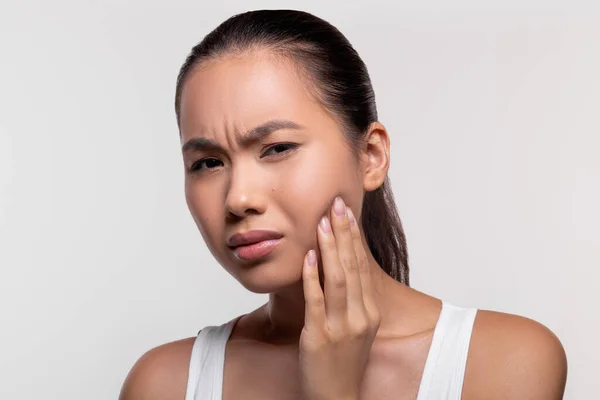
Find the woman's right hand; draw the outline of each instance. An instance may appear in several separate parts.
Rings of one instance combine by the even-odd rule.
[[[309,251],[305,258],[303,269],[303,284],[305,300],[305,324],[300,337],[300,354],[299,359],[301,384],[305,398],[312,400],[355,400],[359,398],[361,384],[373,341],[380,324],[380,314],[374,300],[370,272],[366,252],[363,246],[358,224],[350,208],[338,197],[334,202],[330,219],[324,216],[317,229],[318,240],[324,276],[324,292],[320,285],[316,254],[314,250]]]

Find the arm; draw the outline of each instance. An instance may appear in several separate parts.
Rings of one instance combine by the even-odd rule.
[[[188,373],[188,369],[194,337],[169,343],[150,350],[137,360],[124,381],[118,400],[179,400],[185,397]]]
[[[527,318],[509,314],[486,311],[480,311],[475,324],[463,390],[464,399],[523,399],[540,400],[563,399],[567,374],[567,360],[564,348],[555,334],[542,324]]]

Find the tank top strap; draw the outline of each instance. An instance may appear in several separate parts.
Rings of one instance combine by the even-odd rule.
[[[199,332],[193,344],[189,366],[189,370],[186,391],[185,400],[197,400],[199,399],[222,400],[222,381],[224,365],[225,350],[226,344],[235,324],[241,316],[218,326],[206,326]]]
[[[443,399],[448,400],[460,400],[461,396],[470,341],[477,311],[477,308],[464,308],[443,302],[442,309],[435,328],[426,363],[420,385],[417,400]]]

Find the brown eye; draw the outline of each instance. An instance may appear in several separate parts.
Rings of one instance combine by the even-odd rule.
[[[223,164],[220,160],[213,158],[205,158],[207,159],[203,159],[196,162],[191,166],[190,171],[196,171],[204,169],[210,169],[215,168]]]
[[[263,154],[261,157],[276,155],[290,151],[298,147],[296,146],[298,145],[291,143],[278,143],[267,148],[267,149]]]

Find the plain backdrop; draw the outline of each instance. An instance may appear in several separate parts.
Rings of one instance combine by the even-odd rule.
[[[1,1],[0,10],[0,399],[115,399],[131,366],[146,350],[166,342],[195,335],[202,326],[222,323],[263,304],[268,297],[248,292],[211,258],[184,202],[182,162],[173,106],[176,73],[191,47],[227,17],[253,8],[295,8],[309,11],[333,23],[350,39],[368,66],[376,92],[380,118],[391,134],[391,179],[408,242],[413,287],[456,304],[519,314],[542,322],[559,336],[569,356],[567,399],[593,399],[599,394],[600,264],[600,14],[594,3],[538,2],[420,2],[234,1]]]

